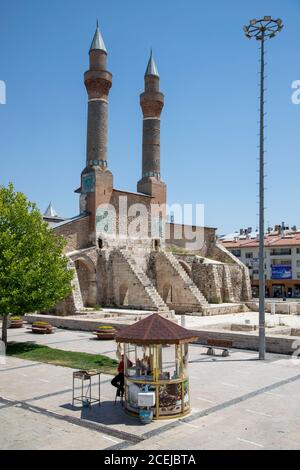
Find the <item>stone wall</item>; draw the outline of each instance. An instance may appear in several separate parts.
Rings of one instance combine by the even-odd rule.
[[[200,337],[196,342],[202,344],[207,344],[207,339],[215,339],[232,341],[233,345],[232,347],[235,348],[247,350],[254,350],[258,351],[259,347],[259,339],[257,334],[242,332],[234,332],[214,329],[214,331],[202,329],[194,332]],[[295,350],[294,346],[295,342],[295,337],[290,337],[286,335],[276,335],[266,335],[266,351],[271,353],[282,354],[293,354]]]
[[[125,236],[119,239],[112,235],[106,234],[98,247],[88,247],[89,217],[84,217],[56,228],[55,232],[66,237],[68,244],[66,250],[76,268],[78,290],[82,305],[87,307],[96,305],[158,310],[164,311],[170,308],[178,313],[203,312],[203,308],[208,302],[214,304],[247,301],[251,299],[249,273],[245,266],[225,249],[214,244],[216,229],[202,228],[205,241],[203,252],[212,254],[220,261],[213,261],[194,254],[174,255],[164,249],[162,240],[153,240],[147,237],[134,238]],[[128,206],[137,203],[147,203],[149,209],[152,199],[132,193],[123,193],[128,196],[127,202]],[[64,303],[57,306],[56,311],[62,315],[76,310],[74,298],[70,297]],[[119,197],[122,192],[114,190],[114,204],[118,203]],[[147,219],[142,219],[139,223],[149,226],[150,222],[147,214]]]
[[[196,312],[202,311],[202,306],[208,303],[206,299],[194,284],[192,280],[176,259],[172,259],[174,255],[161,251],[159,252],[152,252],[150,257],[147,274],[152,280],[158,292],[166,304],[177,313]]]
[[[150,309],[157,310],[156,306],[151,298],[145,289],[143,284],[132,269],[122,254],[120,250],[114,250],[110,255],[108,266],[108,305],[119,307],[130,307],[138,309]]]
[[[216,239],[216,229],[208,227],[199,227],[181,224],[167,223],[166,226],[166,247],[176,247],[193,252],[201,256],[207,257],[211,257],[213,252]],[[197,244],[193,245],[193,239],[189,238],[194,235],[195,239],[200,240],[200,246]]]
[[[269,313],[283,314],[300,315],[300,302],[290,302],[286,301],[282,302],[271,302],[265,301],[265,311]],[[259,311],[259,302],[254,300],[253,301],[247,302],[247,304],[248,308],[252,311]],[[274,303],[275,305],[275,311],[273,310],[274,308]]]
[[[252,294],[250,277],[248,268],[236,257],[225,248],[225,247],[218,243],[216,243],[213,250],[212,255],[213,259],[220,261],[227,264],[232,270],[234,280],[234,270],[232,266],[238,266],[242,274],[242,283],[241,296],[240,300],[248,301],[252,299]]]
[[[221,303],[223,300],[223,265],[205,264],[202,262],[201,258],[195,257],[192,264],[192,278],[197,287],[202,291],[209,303]]]
[[[96,301],[95,278],[95,272],[91,271],[88,265],[81,259],[75,261],[75,265],[77,273],[80,288],[83,304],[86,307],[96,306]]]
[[[76,269],[74,263],[70,262],[68,267],[73,270],[73,278],[71,283],[72,285],[72,293],[64,300],[58,303],[55,308],[49,311],[53,313],[60,316],[72,315],[84,308],[81,292],[78,278]]]
[[[150,250],[154,248],[154,240],[159,240],[160,247],[164,245],[165,222],[164,213],[162,210],[157,214],[153,212],[156,205],[153,204],[153,198],[145,195],[116,190],[114,188],[111,197],[108,210],[104,207],[99,208],[97,212],[97,240],[101,239],[105,248],[122,247],[129,247],[133,248],[137,244],[143,244],[143,248]]]
[[[62,236],[66,239],[67,243],[65,250],[66,253],[70,252],[90,246],[89,235],[89,217],[87,216],[76,220],[72,220],[63,224],[63,225],[53,228],[56,235]]]
[[[186,265],[186,270],[195,284],[205,297],[211,303],[234,302],[249,301],[246,273],[244,267],[237,264],[230,264],[218,262],[211,260],[206,260],[200,256],[176,254],[176,258],[182,263],[183,267]]]

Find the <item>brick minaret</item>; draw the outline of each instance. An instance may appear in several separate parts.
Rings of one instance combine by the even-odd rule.
[[[100,204],[109,202],[111,196],[113,185],[113,177],[111,172],[107,168],[108,164],[107,157],[108,125],[108,96],[112,83],[112,75],[107,69],[107,51],[97,23],[97,28],[89,51],[90,65],[89,69],[84,75],[84,81],[88,95],[87,147],[86,156],[86,166],[81,175],[81,193],[80,208],[81,212],[88,212],[90,215],[90,241],[96,244],[95,235],[96,213],[97,209]]]
[[[163,205],[166,201],[166,187],[165,183],[161,181],[160,168],[160,118],[164,103],[164,96],[160,91],[159,87],[160,79],[158,71],[151,51],[150,59],[145,74],[145,90],[140,97],[140,102],[143,114],[143,140],[142,163],[142,179],[138,182],[137,187],[138,192],[150,195],[154,197],[154,201]]]

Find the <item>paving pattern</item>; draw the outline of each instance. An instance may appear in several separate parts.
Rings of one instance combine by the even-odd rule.
[[[145,426],[125,413],[120,404],[114,405],[115,391],[110,384],[111,376],[103,374],[101,378],[101,406],[95,405],[90,409],[72,406],[72,369],[27,361],[8,357],[5,365],[0,365],[0,449],[11,449],[183,449],[300,449],[300,361],[293,361],[291,357],[269,354],[265,362],[258,361],[256,352],[236,350],[227,358],[206,356],[203,348],[198,345],[190,345],[190,372],[192,413],[183,419],[157,421]],[[26,330],[9,330],[9,339],[19,341],[33,341],[61,349],[105,354],[115,358],[115,343],[111,341],[100,342],[94,339],[90,333],[58,330],[53,335],[34,336]]]

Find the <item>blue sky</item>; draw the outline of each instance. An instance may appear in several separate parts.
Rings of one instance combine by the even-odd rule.
[[[61,215],[70,216],[78,214],[78,196],[72,192],[80,185],[80,175],[85,163],[86,123],[87,100],[82,75],[88,67],[88,51],[98,17],[108,52],[108,68],[113,74],[113,85],[110,94],[109,137],[109,166],[114,174],[115,187],[134,191],[141,174],[141,154],[142,120],[138,97],[143,88],[143,76],[152,46],[161,77],[161,89],[165,95],[165,106],[162,117],[161,149],[162,175],[168,186],[168,203],[205,203],[205,224],[219,228],[222,233],[249,226],[257,227],[258,136],[258,42],[245,39],[242,28],[250,19],[270,15],[282,18],[285,26],[282,32],[267,44],[266,174],[266,221],[272,225],[281,222],[300,225],[298,202],[300,165],[299,152],[299,131],[300,107],[291,103],[291,83],[300,78],[299,57],[300,0],[210,0],[111,0],[107,2],[96,0],[1,0],[0,79],[7,83],[7,105],[0,105],[0,185],[11,181],[44,211],[50,200]]]

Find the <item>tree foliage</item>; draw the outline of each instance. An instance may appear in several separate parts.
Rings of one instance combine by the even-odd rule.
[[[64,239],[55,235],[54,233],[44,221],[40,212],[34,203],[30,202],[23,193],[15,192],[13,185],[6,187],[0,186],[0,315],[5,316],[12,314],[23,314],[34,311],[43,310],[51,308],[71,293],[71,287],[72,271],[68,269],[68,260],[63,254],[65,243]]]

